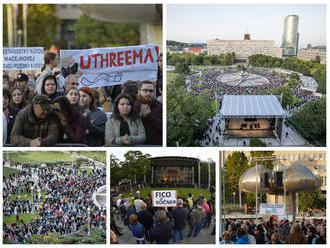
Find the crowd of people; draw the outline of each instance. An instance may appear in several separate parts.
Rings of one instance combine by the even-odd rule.
[[[162,145],[162,60],[159,56],[158,82],[142,81],[129,81],[121,85],[93,88],[85,86],[80,87],[76,74],[62,75],[59,68],[59,62],[57,54],[48,51],[45,55],[45,65],[37,77],[34,72],[28,73],[10,73],[4,72],[3,77],[3,143],[9,146],[31,146],[35,147],[42,146],[122,146],[143,145],[158,146]]]
[[[264,221],[264,219],[259,219],[259,223],[252,219],[245,221],[241,220],[229,219],[226,220],[226,231],[223,232],[222,239],[220,244],[326,244],[326,219],[321,219],[321,218],[297,220],[290,221],[286,219],[279,220],[276,216],[271,216],[268,221]]]
[[[187,90],[195,94],[204,94],[206,91],[213,98],[221,99],[221,95],[240,95],[247,94],[254,95],[263,94],[266,90],[283,87],[287,79],[287,75],[277,73],[273,73],[273,70],[269,69],[247,68],[245,73],[250,74],[255,74],[264,77],[268,80],[268,83],[257,85],[242,86],[245,84],[239,85],[234,85],[223,82],[219,79],[222,74],[229,73],[240,73],[239,68],[228,68],[226,69],[218,70],[214,69],[208,70],[203,70],[191,73],[186,76],[186,86]],[[314,92],[303,89],[299,86],[291,89],[293,95],[301,100],[296,105],[301,105],[308,101],[313,101],[319,99],[320,97],[315,95]],[[244,77],[242,76],[242,81],[244,81]],[[304,83],[302,86],[307,87]],[[249,79],[250,81],[253,79]]]
[[[178,197],[176,207],[152,207],[152,197],[149,195],[143,199],[138,190],[136,196],[131,198],[124,198],[119,194],[111,198],[111,215],[110,219],[111,227],[111,243],[120,243],[119,236],[123,235],[122,230],[126,228],[131,232],[130,237],[135,240],[137,244],[144,244],[149,243],[164,244],[184,242],[185,239],[199,236],[201,230],[209,228],[214,217],[215,213],[215,198],[208,200],[200,194],[196,200],[191,192],[187,197]],[[121,227],[115,222],[121,220],[126,227]],[[209,235],[215,235],[215,225],[213,231],[209,231]]]
[[[23,166],[20,174],[12,174],[4,178],[3,187],[3,209],[4,217],[9,216],[15,216],[15,221],[9,224],[3,224],[3,238],[11,243],[30,243],[34,234],[42,235],[53,234],[66,235],[78,232],[86,225],[90,231],[95,227],[106,230],[106,209],[96,205],[93,199],[93,194],[99,186],[106,185],[106,167],[93,165],[90,173],[76,165],[71,167],[52,164],[46,167],[41,167]],[[22,214],[36,214],[36,217],[28,221],[24,221]],[[27,195],[31,199],[26,199],[23,195]]]

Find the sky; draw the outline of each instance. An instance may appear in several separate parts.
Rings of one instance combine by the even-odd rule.
[[[198,158],[204,161],[206,161],[210,158],[213,162],[219,163],[219,151],[213,150],[215,149],[210,149],[206,147],[202,148],[197,148],[192,147],[188,148],[184,148],[180,147],[180,148],[173,147],[164,149],[165,148],[152,148],[146,147],[148,148],[137,148],[135,149],[133,148],[129,150],[136,150],[140,151],[145,154],[146,153],[150,154],[152,157],[165,156],[182,156]],[[111,151],[112,154],[121,161],[125,160],[124,159],[124,154],[128,151],[127,149],[117,148],[112,148]]]
[[[206,43],[208,39],[213,39],[217,38],[226,40],[233,39],[243,39],[244,33],[251,33],[251,39],[259,39],[274,40],[277,47],[281,47],[284,21],[286,16],[294,14],[299,16],[298,32],[300,33],[299,43],[299,47],[306,47],[308,43],[313,46],[326,44],[326,4],[292,4],[288,5],[282,4],[220,4],[192,4],[188,5],[182,4],[178,5],[172,4],[167,5],[167,40],[173,40],[183,42],[201,42]]]

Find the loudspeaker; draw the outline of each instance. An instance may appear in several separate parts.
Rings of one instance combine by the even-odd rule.
[[[267,172],[262,172],[264,173],[260,173],[260,187],[263,188],[269,188],[269,173]]]
[[[277,188],[282,188],[283,186],[283,172],[281,171],[278,171],[274,172],[274,186]]]

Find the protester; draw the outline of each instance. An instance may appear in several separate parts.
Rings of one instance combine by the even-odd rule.
[[[137,244],[145,244],[145,229],[143,225],[138,222],[138,218],[136,214],[133,214],[129,216],[129,224],[128,226],[131,231],[133,236],[136,241]]]
[[[56,53],[51,52],[47,52],[45,55],[44,60],[44,65],[42,69],[41,67],[41,73],[37,79],[36,82],[36,90],[38,95],[42,94],[42,85],[45,77],[50,75],[54,75],[54,74],[53,70],[58,66],[59,62],[59,60]],[[55,81],[56,83],[58,82],[56,81]],[[58,86],[57,84],[56,87]]]
[[[60,93],[57,92],[57,80],[55,76],[51,75],[48,75],[43,79],[41,89],[41,93],[42,95],[46,95],[50,100],[53,100],[59,96],[60,96]]]
[[[21,73],[17,75],[17,78],[16,83],[17,87],[21,89],[23,95],[23,99],[25,100],[27,104],[31,103],[32,99],[34,94],[33,95],[33,91],[28,85],[29,79],[27,75],[23,73]]]
[[[137,110],[145,128],[146,132],[146,144],[151,145],[162,145],[162,106],[156,99],[155,87],[152,82],[148,81],[143,81],[140,86],[138,93]]]
[[[188,219],[188,214],[189,214],[187,209],[183,207],[183,200],[179,198],[177,201],[177,208],[176,208],[172,211],[172,215],[174,220],[173,235],[173,243],[181,242],[181,241],[185,239],[186,233],[186,229],[185,229]]]
[[[62,96],[55,99],[52,103],[53,110],[56,115],[60,121],[61,127],[59,139],[60,143],[75,143],[86,144],[86,120],[78,110],[78,109],[74,108],[66,97]]]
[[[172,238],[173,227],[173,223],[169,221],[165,211],[163,210],[158,210],[155,214],[155,224],[153,228],[151,229],[150,233],[153,239],[155,240],[156,244],[169,244],[169,243]]]
[[[114,144],[117,145],[125,145],[144,144],[146,137],[145,130],[142,122],[136,115],[134,108],[134,103],[130,95],[123,93],[116,98],[114,105],[114,117],[108,120],[106,124],[105,139],[105,144],[109,146]]]
[[[195,237],[198,235],[202,228],[203,222],[206,216],[205,211],[202,207],[201,204],[202,204],[201,201],[199,201],[197,202],[197,206],[195,209],[194,208],[190,214],[190,228],[188,236],[189,237],[193,236],[192,235]]]
[[[52,111],[50,105],[50,99],[42,95],[38,95],[33,99],[33,103],[28,105],[18,113],[11,134],[11,143],[17,146],[49,146],[53,145],[57,142],[58,138],[58,133],[59,125],[58,120],[56,116]]]
[[[79,103],[83,116],[88,120],[87,123],[87,144],[90,146],[100,146],[104,145],[105,127],[106,122],[107,118],[104,112],[96,107],[95,96],[94,89],[87,87],[83,87],[79,89],[79,96],[80,98]]]
[[[79,103],[79,92],[78,88],[73,87],[71,88],[67,91],[66,90],[65,94],[70,103],[78,109]]]

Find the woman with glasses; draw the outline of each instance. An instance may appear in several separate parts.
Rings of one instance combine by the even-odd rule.
[[[52,107],[60,122],[61,126],[61,130],[59,140],[60,143],[75,143],[86,144],[86,121],[82,114],[75,108],[71,104],[65,96],[62,96],[55,99],[52,103]]]
[[[109,146],[114,145],[126,145],[126,146],[138,144],[142,144],[145,142],[146,138],[145,130],[142,121],[138,118],[136,113],[134,109],[134,103],[131,96],[125,93],[121,93],[115,100],[114,105],[114,117],[107,121],[106,125],[105,138],[105,145]]]

